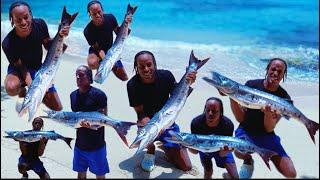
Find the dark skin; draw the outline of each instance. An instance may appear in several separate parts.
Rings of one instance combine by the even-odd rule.
[[[137,57],[137,70],[139,75],[140,75],[142,82],[146,84],[155,82],[155,73],[156,69],[152,59],[152,56],[149,54],[141,54],[141,55]],[[163,148],[164,151],[169,160],[170,161],[178,168],[184,171],[188,171],[192,168],[190,159],[185,148],[181,148],[179,149],[172,147],[174,148]],[[150,117],[146,116],[144,112],[144,108],[143,105],[138,105],[140,106],[135,106],[134,108],[137,114],[138,120],[138,126],[144,126],[150,119]],[[196,71],[187,74],[187,79],[190,84],[194,83],[196,78],[196,74],[197,72]],[[150,154],[154,154],[155,152],[155,148],[154,144],[152,144],[147,147],[147,153]],[[158,133],[161,134],[162,132]]]
[[[76,72],[76,79],[78,88],[80,93],[84,93],[88,92],[88,91],[90,87],[90,77],[88,77],[85,71],[85,69],[79,68],[78,68]],[[85,179],[87,175],[87,172],[78,172],[78,179]],[[90,128],[91,126],[89,122],[83,121],[80,124],[80,126],[87,128]],[[102,113],[106,115],[107,115],[107,105],[106,107],[99,110]],[[97,179],[105,179],[105,175],[100,175],[102,176],[96,176]]]
[[[42,129],[43,125],[43,120],[40,118],[38,117],[34,119],[32,123],[33,129],[31,130],[35,131],[39,131]],[[40,140],[38,152],[38,155],[39,157],[43,155],[46,145],[48,141],[48,139],[44,137],[43,136]],[[21,141],[19,141],[19,146],[22,153],[22,155],[27,156],[28,154],[28,143]],[[18,165],[18,169],[21,174],[27,174],[28,164],[23,163]],[[43,174],[39,175],[41,179],[50,179],[50,177],[48,173],[46,172]]]
[[[274,60],[267,71],[267,76],[263,83],[265,88],[270,91],[275,91],[279,88],[281,80],[283,79],[285,70],[285,64],[279,60]],[[278,171],[286,177],[289,178],[296,178],[296,171],[291,158],[287,157],[281,157],[277,155],[272,157],[271,158],[272,162],[274,163]],[[268,105],[260,111],[264,112],[264,127],[267,132],[272,132],[275,128],[281,116],[275,112],[271,112],[271,105]],[[246,109],[242,107],[236,102],[230,99],[231,107],[234,115],[239,123],[243,122]],[[244,160],[246,162],[253,157],[249,154],[245,154],[235,151],[235,155],[239,158]]]
[[[14,73],[7,75],[4,82],[6,91],[7,91],[8,95],[13,96],[19,95],[19,97],[24,97],[26,93],[25,86],[30,86],[32,82],[31,76],[27,69],[22,63],[20,59],[17,59],[13,65],[19,70],[20,74]],[[14,27],[15,32],[19,37],[24,38],[28,37],[32,31],[32,16],[29,11],[28,7],[24,5],[14,7],[11,12],[12,16],[12,20]],[[43,100],[44,104],[51,109],[59,111],[62,110],[62,105],[58,96],[56,92],[51,93],[47,92]],[[70,26],[66,26],[59,31],[60,36],[67,36],[69,32]],[[48,45],[51,38],[45,38],[42,43],[44,47],[48,50]]]
[[[216,127],[219,123],[221,119],[221,109],[220,104],[218,101],[214,100],[208,100],[206,103],[204,113],[205,113],[206,121],[207,126],[212,127]],[[232,178],[236,178],[238,179],[239,177],[235,163],[226,163],[225,166],[229,174]],[[225,146],[219,150],[219,156],[224,157],[230,152],[232,152],[234,149],[227,146]],[[213,169],[207,170],[204,167],[204,179],[211,179],[213,174]],[[196,154],[198,153],[198,151],[194,149],[189,149],[190,152]]]
[[[89,54],[87,59],[88,63],[88,66],[92,69],[98,69],[100,64],[100,62],[104,57],[106,52],[104,52],[98,43],[95,43],[92,47],[99,52],[99,56],[98,56],[94,53]],[[96,3],[96,4],[91,5],[89,8],[89,14],[92,20],[93,24],[97,26],[101,26],[102,25],[104,21],[104,17],[103,15],[104,13],[100,5]],[[116,76],[118,78],[123,81],[129,80],[128,79],[128,77],[124,68],[122,67],[115,67],[115,65],[112,69],[113,72]],[[125,21],[128,24],[132,22],[132,17],[131,15],[127,15]],[[113,31],[117,34],[118,34],[120,28],[118,25]],[[129,32],[130,34],[130,30],[129,28]]]

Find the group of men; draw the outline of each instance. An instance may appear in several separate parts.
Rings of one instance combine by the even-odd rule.
[[[9,64],[4,84],[7,92],[10,96],[24,97],[26,93],[26,86],[30,85],[41,65],[43,55],[42,46],[46,49],[50,48],[51,42],[46,22],[39,18],[33,18],[30,6],[25,2],[19,1],[12,4],[9,9],[9,16],[13,28],[2,42],[2,48],[7,57]],[[103,91],[92,86],[93,81],[92,70],[98,68],[101,60],[113,43],[113,32],[117,35],[119,28],[118,22],[112,14],[105,14],[102,5],[99,1],[93,0],[88,3],[87,10],[91,19],[84,31],[84,35],[90,47],[87,59],[88,66],[84,65],[79,66],[76,71],[76,80],[78,88],[70,94],[71,106],[72,111],[99,111],[107,116],[107,96]],[[134,109],[137,115],[138,130],[146,124],[163,106],[170,96],[177,83],[172,73],[167,70],[157,69],[156,60],[152,52],[143,50],[137,53],[134,58],[134,65],[135,75],[127,82],[127,89],[130,106]],[[235,117],[240,124],[235,133],[236,137],[244,138],[261,147],[276,151],[278,155],[271,157],[272,161],[280,172],[286,177],[292,178],[296,176],[296,172],[292,162],[280,143],[280,138],[275,134],[274,129],[280,117],[268,108],[261,110],[246,109],[230,99],[230,104]],[[82,122],[81,127],[77,129],[73,160],[73,170],[78,172],[78,178],[86,178],[87,170],[95,174],[97,178],[105,178],[105,174],[109,172],[104,127],[95,130],[89,129],[90,123]],[[231,148],[225,147],[219,151],[210,154],[188,149],[192,153],[199,154],[204,171],[204,178],[211,178],[213,173],[212,158],[214,158],[217,166],[226,169],[225,178],[251,178],[254,167],[254,162],[250,154],[243,154]],[[232,121],[223,114],[223,103],[218,97],[211,97],[206,100],[204,110],[201,114],[193,119],[190,126],[192,133],[208,135],[212,134],[229,136],[233,136],[234,128]],[[266,75],[264,79],[252,80],[248,81],[246,85],[290,100],[290,95],[278,84],[286,77],[287,65],[284,60],[276,58],[270,60],[266,70]],[[50,177],[39,158],[43,153],[48,140],[44,138],[40,141],[33,143],[20,142],[20,147],[22,154],[19,159],[18,168],[23,177],[28,177],[27,171],[32,170],[38,174],[40,178],[45,179]],[[179,170],[189,171],[192,167],[187,149],[178,145],[166,141],[165,137],[170,136],[168,130],[180,131],[179,126],[175,123],[155,139],[163,143],[163,149],[168,160],[172,162]],[[59,111],[63,108],[54,85],[48,89],[43,101],[48,108]],[[150,144],[141,162],[141,167],[147,171],[152,171],[155,165],[155,146]],[[126,72],[120,60],[118,60],[112,69],[115,75],[122,81],[129,80]],[[39,131],[43,126],[43,120],[38,117],[33,120],[33,130]],[[233,150],[237,157],[244,160],[238,175],[235,161],[232,154]],[[187,79],[191,85],[196,80],[196,72],[187,73]],[[59,31],[59,36],[68,36],[70,27],[68,26]],[[128,16],[124,19],[129,24],[132,20],[132,16]]]

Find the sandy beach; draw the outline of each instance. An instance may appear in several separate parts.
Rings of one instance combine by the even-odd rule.
[[[203,169],[200,162],[199,155],[188,153],[194,168],[189,172],[184,172],[177,169],[171,164],[166,159],[163,151],[157,148],[156,153],[156,168],[150,173],[145,172],[138,166],[143,154],[133,158],[136,149],[130,149],[123,143],[114,130],[110,127],[106,127],[105,136],[107,147],[107,157],[110,168],[110,173],[106,174],[106,178],[203,178]],[[281,137],[281,141],[286,151],[292,159],[297,171],[297,178],[319,178],[319,131],[315,136],[316,144],[313,144],[306,129],[302,124],[295,120],[286,120],[282,118],[276,128],[276,133]],[[17,142],[11,139],[2,138],[5,130],[26,130],[31,129],[32,124],[27,122],[27,115],[19,117],[14,108],[18,97],[8,97],[1,91],[1,178],[20,178],[21,176],[17,168],[18,159],[21,153]],[[202,113],[205,100],[209,97],[214,96],[221,98],[224,104],[225,115],[231,119],[237,128],[238,124],[231,111],[228,98],[220,96],[215,88],[206,83],[200,78],[208,74],[208,69],[200,69],[196,81],[193,85],[194,89],[193,93],[189,97],[185,105],[178,117],[176,121],[182,132],[190,132],[190,123],[192,118]],[[72,170],[73,151],[61,140],[49,141],[41,159],[51,178],[77,178],[77,173]],[[121,82],[111,73],[108,78],[102,85],[95,83],[92,85],[103,90],[108,95],[108,108],[109,116],[118,119],[134,122],[136,121],[136,115],[133,108],[129,106],[126,87],[126,82]],[[319,123],[319,83],[297,82],[286,82],[281,84],[288,92],[294,101],[295,105],[309,118]],[[65,54],[62,57],[60,66],[56,76],[54,82],[62,103],[64,111],[71,111],[69,95],[72,91],[76,89],[75,75],[75,71],[78,66],[86,63],[85,57],[76,57]],[[284,178],[276,169],[271,162],[271,171],[265,166],[262,160],[257,154],[253,154],[255,162],[255,170],[252,178]],[[51,120],[45,120],[44,125],[44,130],[54,130],[63,136],[76,138],[76,130],[72,128],[56,123]],[[6,57],[1,48],[1,88],[3,86],[8,64]],[[133,68],[133,61],[127,60],[124,64],[130,78],[134,75]],[[137,127],[132,127],[127,136],[129,144],[133,141],[136,135]],[[225,169],[217,168],[213,162],[214,166],[213,178],[222,178],[221,174],[226,171]],[[179,59],[185,62],[180,66],[186,66],[188,62],[189,51],[184,56],[170,57]],[[133,60],[135,52],[128,50],[124,58]],[[177,82],[181,77],[183,72],[172,70]],[[29,178],[39,178],[36,174],[29,170]],[[235,158],[238,170],[243,163],[239,159]],[[47,108],[42,104],[38,111],[38,115],[43,114],[42,110]],[[166,67],[158,57],[158,68]],[[249,79],[245,77],[239,78],[237,80],[242,83]],[[88,178],[95,178],[95,175],[88,171]],[[200,57],[205,58],[206,54],[202,53]],[[74,147],[75,140],[70,145]]]

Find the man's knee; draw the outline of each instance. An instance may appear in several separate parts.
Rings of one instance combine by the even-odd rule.
[[[19,164],[18,165],[18,169],[19,173],[23,174],[27,172],[27,165],[23,163]]]
[[[98,69],[99,65],[99,58],[97,56],[90,54],[87,59],[88,65],[89,68],[92,69]]]
[[[283,173],[283,175],[287,178],[295,178],[297,174],[295,168],[290,168],[286,169]]]
[[[21,86],[20,82],[18,81],[7,80],[6,82],[5,80],[5,86],[6,92],[7,92],[9,96],[14,96],[18,94],[20,90]]]

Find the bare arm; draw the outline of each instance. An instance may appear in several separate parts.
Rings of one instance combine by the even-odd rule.
[[[22,155],[26,156],[28,153],[27,144],[24,142],[19,141],[19,146],[22,153]]]
[[[43,137],[40,139],[40,142],[38,152],[38,156],[42,156],[44,152],[46,145],[48,141],[49,140]]]
[[[245,113],[244,109],[242,109],[242,107],[235,101],[230,98],[230,103],[232,111],[237,121],[240,123],[244,121],[244,117]]]
[[[146,116],[143,109],[143,105],[138,105],[140,106],[135,106],[134,108],[137,114],[138,121],[138,125],[143,126],[150,120],[150,118]]]

